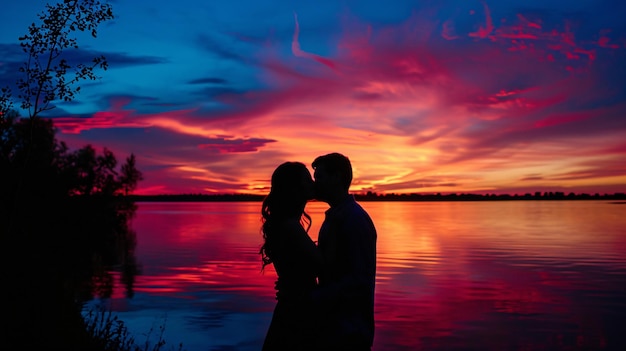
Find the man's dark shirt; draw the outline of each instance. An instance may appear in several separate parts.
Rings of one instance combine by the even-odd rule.
[[[325,337],[350,344],[372,345],[374,336],[374,298],[376,267],[376,247],[377,235],[375,227],[369,215],[355,200],[352,195],[348,195],[341,203],[328,209],[318,237],[318,244],[324,263],[319,276],[319,287],[313,297],[323,306],[323,327],[327,329]]]

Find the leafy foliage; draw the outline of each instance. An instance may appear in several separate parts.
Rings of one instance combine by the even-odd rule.
[[[125,172],[120,171],[115,156],[109,150],[99,153],[90,145],[71,152],[64,143],[57,140],[52,121],[40,118],[20,118],[12,112],[0,129],[0,170],[3,176],[0,186],[0,226],[3,245],[19,256],[19,264],[6,265],[5,276],[17,290],[9,292],[9,299],[14,302],[7,311],[18,332],[14,333],[34,342],[38,342],[34,336],[52,338],[60,345],[72,342],[62,338],[75,339],[67,333],[80,327],[80,312],[77,308],[83,302],[91,299],[94,294],[104,297],[112,296],[113,272],[117,270],[131,297],[134,278],[139,272],[134,253],[136,242],[130,223],[136,209],[135,204],[125,196],[125,189],[133,189],[142,178],[141,172],[135,168],[134,156],[128,158],[124,166]],[[35,326],[42,328],[32,331]]]
[[[64,142],[58,140],[53,120],[42,118],[39,113],[53,108],[52,101],[71,101],[80,90],[79,81],[98,79],[93,70],[107,68],[106,58],[95,57],[90,64],[68,61],[62,54],[67,49],[78,49],[77,39],[71,36],[75,32],[86,32],[96,37],[98,24],[113,18],[111,6],[94,0],[64,0],[55,5],[46,5],[46,10],[39,15],[39,24],[32,23],[27,34],[18,39],[27,58],[20,70],[22,77],[15,83],[20,92],[17,97],[21,108],[27,110],[30,118],[20,118],[19,112],[13,109],[13,97],[10,87],[0,89],[0,237],[5,248],[13,253],[10,257],[19,259],[3,264],[3,277],[12,284],[7,290],[5,316],[9,323],[3,330],[5,342],[30,349],[94,349],[94,343],[81,313],[82,303],[97,295],[110,298],[116,271],[126,287],[127,296],[132,296],[134,278],[139,272],[134,253],[136,241],[130,222],[136,210],[135,204],[127,195],[135,189],[142,176],[136,165],[135,156],[131,154],[120,168],[114,154],[106,148],[100,153],[90,144],[72,152]]]
[[[126,195],[136,188],[137,183],[143,179],[142,173],[137,169],[135,157],[132,153],[121,167],[120,171],[116,170],[117,160],[112,152],[105,148],[100,156],[90,144],[71,152],[65,143],[57,140],[52,121],[47,119],[28,119],[18,118],[16,113],[11,113],[4,119],[0,132],[0,166],[5,176],[4,184],[11,184],[5,191],[23,191],[12,196],[42,196],[53,192],[58,196],[95,195],[105,196]]]
[[[53,109],[51,102],[56,100],[71,101],[80,90],[77,83],[83,80],[95,80],[99,78],[93,70],[97,68],[106,70],[108,66],[105,56],[95,56],[89,64],[79,62],[73,63],[64,58],[63,54],[66,49],[79,49],[77,38],[71,35],[77,31],[90,33],[93,38],[97,37],[97,28],[101,23],[114,18],[111,5],[95,0],[65,0],[54,5],[46,4],[46,10],[39,14],[39,23],[32,23],[28,29],[28,33],[18,38],[22,49],[28,58],[19,70],[23,75],[16,83],[19,93],[17,97],[21,108],[29,111],[29,116],[34,117],[43,111]],[[12,93],[9,87],[0,89],[0,117],[12,109]]]

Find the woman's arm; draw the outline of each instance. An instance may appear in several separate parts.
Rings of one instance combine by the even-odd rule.
[[[284,233],[287,235],[288,247],[293,255],[292,258],[317,275],[321,269],[322,263],[322,256],[316,245],[299,222],[294,221],[290,221],[286,223],[287,229]]]

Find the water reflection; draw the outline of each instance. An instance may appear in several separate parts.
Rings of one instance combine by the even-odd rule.
[[[626,326],[626,238],[623,206],[596,201],[551,202],[547,201],[512,201],[508,202],[412,202],[407,203],[379,202],[363,203],[375,222],[379,233],[376,308],[377,332],[373,350],[624,350]],[[136,278],[134,299],[116,295],[108,301],[136,331],[145,331],[147,315],[168,314],[167,339],[175,343],[181,340],[189,351],[223,347],[254,351],[260,347],[274,306],[274,272],[270,266],[262,274],[258,251],[261,241],[259,203],[141,203],[134,224],[138,237],[136,254],[144,274]],[[308,211],[314,220],[310,235],[316,239],[326,205],[312,202]]]

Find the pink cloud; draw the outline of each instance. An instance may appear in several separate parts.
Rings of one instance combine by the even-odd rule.
[[[258,139],[245,139],[237,138],[239,139],[224,138],[220,139],[214,138],[211,142],[198,145],[198,148],[208,150],[215,150],[221,153],[231,153],[252,152],[256,152],[268,143],[276,142],[276,140]]]
[[[313,54],[301,50],[299,40],[299,25],[297,16],[294,12],[295,28],[292,43],[292,52],[295,56],[299,57],[310,58],[334,70],[335,66],[332,60]]]
[[[452,40],[457,39],[460,37],[455,33],[454,24],[451,20],[448,20],[444,22],[442,26],[442,30],[441,34],[443,38],[447,40]]]
[[[472,32],[468,34],[471,37],[475,37],[484,39],[489,37],[494,29],[493,21],[492,20],[490,10],[485,1],[481,1],[483,5],[484,12],[485,18],[485,28],[481,25],[476,32]]]
[[[590,112],[583,112],[581,113],[572,113],[565,115],[552,115],[545,119],[536,122],[534,125],[537,128],[542,128],[549,127],[583,120],[594,117]]]
[[[130,122],[127,117],[131,116],[134,112],[130,111],[102,111],[94,113],[91,117],[86,118],[68,117],[58,117],[54,118],[54,122],[61,132],[68,134],[78,134],[84,131],[94,129],[103,129],[125,127],[141,127],[141,124]]]
[[[603,52],[618,49],[605,33],[596,42],[580,41],[571,28],[553,29],[539,19],[520,15],[509,21],[494,22],[487,4],[483,2],[485,19],[476,32],[460,32],[454,22],[434,23],[425,13],[416,13],[401,25],[376,26],[350,18],[344,19],[345,31],[335,46],[335,54],[324,57],[302,50],[299,43],[300,24],[296,15],[291,43],[291,56],[281,56],[281,45],[264,46],[258,56],[259,77],[267,88],[219,95],[215,100],[228,108],[214,112],[193,108],[141,115],[124,108],[129,102],[112,102],[111,112],[100,112],[87,119],[58,119],[63,133],[78,133],[91,129],[125,127],[164,131],[177,141],[167,150],[154,141],[144,160],[156,168],[146,180],[145,191],[204,191],[265,192],[273,168],[285,159],[308,161],[329,150],[347,153],[356,165],[355,190],[367,189],[392,192],[492,189],[497,186],[518,187],[520,182],[562,181],[564,185],[579,186],[575,181],[584,180],[602,187],[611,186],[599,178],[616,176],[619,167],[603,173],[604,163],[581,165],[579,145],[589,146],[589,156],[600,157],[612,149],[610,163],[624,157],[624,146],[613,135],[625,130],[622,117],[626,107],[614,101],[620,89],[604,85]],[[548,167],[555,158],[563,162],[558,173]],[[536,183],[537,187],[557,186],[552,183]],[[595,148],[603,139],[611,143]]]

